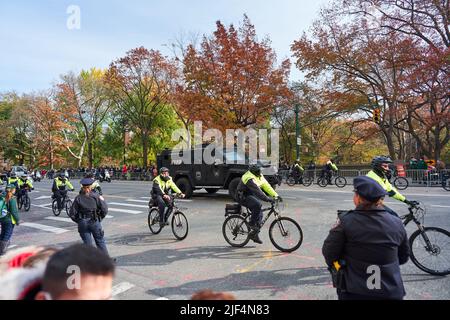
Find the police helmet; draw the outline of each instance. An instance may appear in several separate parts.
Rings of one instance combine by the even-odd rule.
[[[15,172],[11,172],[10,175],[11,178],[15,178],[16,177],[16,173]]]
[[[257,164],[253,164],[249,166],[249,171],[256,176],[261,176],[261,166]]]
[[[160,175],[161,174],[165,172],[169,172],[169,169],[166,167],[161,167],[159,171]]]
[[[371,166],[374,169],[382,169],[381,165],[384,163],[388,163],[389,164],[393,162],[390,157],[386,156],[377,156],[372,159]]]

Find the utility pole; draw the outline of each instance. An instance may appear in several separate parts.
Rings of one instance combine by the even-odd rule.
[[[297,102],[295,105],[295,111],[296,119],[295,117],[296,129],[296,160],[300,160],[300,149],[301,141],[300,132],[299,113],[299,108],[300,106]]]

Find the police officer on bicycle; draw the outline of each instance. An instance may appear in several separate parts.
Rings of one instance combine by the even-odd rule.
[[[91,234],[93,237],[97,248],[108,254],[108,252],[101,223],[102,219],[106,217],[108,210],[107,204],[102,196],[92,191],[92,186],[95,180],[91,178],[83,178],[80,182],[82,188],[78,196],[74,200],[69,215],[78,225],[78,231],[84,243],[88,245],[93,245]]]
[[[237,188],[236,197],[240,204],[248,208],[251,212],[250,226],[251,230],[249,234],[249,238],[256,243],[262,244],[262,240],[259,238],[259,234],[262,218],[262,205],[260,200],[273,203],[277,200],[281,200],[281,198],[267,181],[261,172],[261,166],[257,164],[249,165],[249,170],[243,175]]]
[[[63,207],[62,199],[67,195],[67,187],[70,191],[74,191],[74,188],[70,181],[67,178],[63,170],[58,175],[54,180],[53,182],[52,189],[53,194],[52,198],[55,198],[57,201],[58,209],[60,213]]]
[[[169,174],[169,169],[163,166],[160,170],[160,174],[153,180],[153,186],[151,192],[151,197],[154,202],[158,207],[160,218],[159,222],[161,227],[169,224],[167,221],[168,216],[173,205],[173,198],[167,193],[171,190],[182,197],[185,196],[173,181]],[[166,207],[169,207],[165,215],[164,213]]]
[[[413,201],[407,200],[405,196],[399,193],[397,189],[389,183],[389,176],[391,172],[389,166],[393,161],[389,157],[383,156],[377,156],[372,159],[371,165],[372,169],[366,176],[376,181],[387,193],[391,197],[402,202],[406,203],[407,205],[414,206],[418,204],[418,201]],[[386,210],[390,213],[396,215],[396,214],[393,210],[386,206],[385,205]]]

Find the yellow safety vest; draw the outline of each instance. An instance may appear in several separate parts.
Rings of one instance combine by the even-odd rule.
[[[391,185],[387,178],[383,179],[372,170],[365,176],[369,177],[379,183],[387,193],[394,191],[396,193],[392,196],[393,198],[403,202],[405,201],[406,197],[399,193],[394,186]]]
[[[272,197],[278,197],[278,195],[272,187],[267,181],[262,174],[260,175],[262,176],[258,177],[249,171],[248,171],[242,176],[241,180],[246,185],[249,180],[253,179],[255,184],[259,187],[267,194]]]
[[[171,177],[169,177],[169,179],[167,182],[163,180],[162,180],[160,175],[158,175],[153,181],[153,182],[157,182],[161,190],[165,195],[169,189],[172,189],[175,193],[179,194],[182,193],[181,191],[176,185],[173,181]]]

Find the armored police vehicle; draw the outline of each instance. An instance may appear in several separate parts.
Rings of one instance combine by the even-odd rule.
[[[237,150],[217,149],[213,152],[214,161],[205,161],[205,157],[198,157],[203,154],[208,145],[203,145],[190,150],[190,155],[183,154],[183,152],[189,152],[189,150],[179,151],[181,150],[174,151],[167,149],[157,156],[157,168],[166,167],[170,170],[170,174],[176,184],[179,188],[186,196],[186,198],[190,198],[195,190],[205,189],[208,193],[213,194],[222,189],[227,189],[229,194],[234,200],[237,187],[242,176],[248,169],[249,163],[259,163],[262,167],[262,172],[267,181],[275,188],[279,181],[277,173],[277,167],[272,164],[268,161],[254,161],[250,160],[244,154],[240,154]],[[180,160],[181,157],[188,160]],[[197,161],[194,160],[197,156]]]

